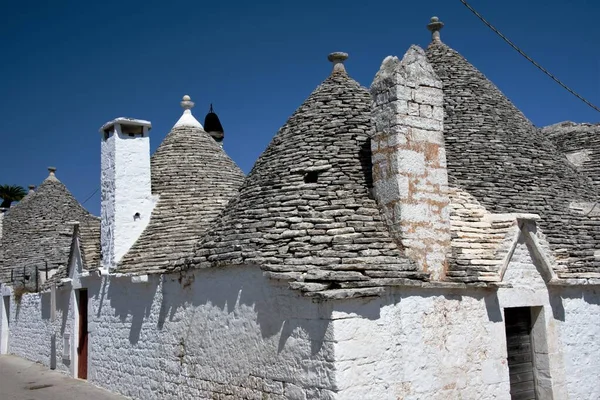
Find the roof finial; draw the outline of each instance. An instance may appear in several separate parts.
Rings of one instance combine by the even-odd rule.
[[[438,17],[434,16],[430,18],[430,22],[427,26],[428,30],[432,31],[432,41],[435,42],[441,42],[440,34],[440,30],[444,27],[444,23],[440,21]]]
[[[184,126],[201,128],[202,130],[202,125],[196,120],[192,114],[191,110],[195,104],[191,99],[189,95],[184,95],[180,104],[184,110],[183,114],[174,126],[174,128]]]
[[[51,176],[55,176],[56,168],[57,167],[49,167],[47,168],[49,172],[50,177]]]
[[[332,73],[334,74],[339,73],[346,73],[346,71],[343,62],[348,58],[348,54],[343,52],[334,52],[328,55],[328,60],[334,64]]]
[[[35,189],[35,185],[30,185],[28,186],[29,192],[27,193],[33,193]]]
[[[181,104],[181,107],[185,110],[191,110],[194,106],[195,104],[191,99],[189,95],[184,95],[180,104]]]

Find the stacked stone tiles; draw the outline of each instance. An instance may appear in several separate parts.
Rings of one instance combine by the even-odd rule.
[[[179,258],[191,256],[194,245],[202,236],[225,207],[231,198],[235,196],[244,179],[244,174],[223,150],[219,144],[200,127],[178,126],[173,128],[151,158],[152,190],[159,198],[148,226],[120,263],[117,272],[128,273],[157,273],[163,271]]]
[[[22,280],[23,268],[32,276],[36,266],[40,271],[57,269],[61,266],[66,266],[68,260],[73,230],[73,223],[78,222],[82,226],[97,234],[97,243],[99,243],[99,220],[87,212],[75,199],[65,186],[51,172],[50,176],[33,192],[27,195],[25,199],[8,211],[4,221],[4,232],[0,245],[1,252],[0,267],[0,282],[6,282],[10,281],[12,269],[14,279]],[[94,241],[91,237],[95,233],[91,233],[88,241]],[[35,280],[31,280],[31,284],[35,284]]]
[[[594,250],[600,248],[600,221],[598,217],[586,216],[569,208],[570,202],[591,202],[597,198],[597,193],[588,178],[573,169],[546,136],[533,126],[522,114],[486,77],[455,51],[439,41],[434,41],[427,49],[428,60],[443,83],[445,116],[444,121],[444,131],[450,184],[459,187],[473,195],[489,211],[495,213],[535,213],[541,216],[540,227],[546,236],[556,261],[572,273],[600,272],[600,263],[594,256]]]
[[[296,111],[279,131],[257,162],[241,188],[239,196],[229,204],[215,226],[198,245],[195,257],[180,264],[182,268],[250,264],[260,265],[271,278],[289,280],[292,288],[302,290],[306,295],[342,298],[378,294],[382,285],[395,284],[411,278],[425,279],[427,274],[416,271],[416,266],[404,257],[385,226],[376,203],[370,195],[372,185],[369,135],[373,133],[370,119],[371,99],[368,91],[347,75],[342,65],[338,63],[331,74]]]
[[[600,188],[600,124],[593,124],[583,123],[579,124],[571,122],[563,122],[542,128],[542,133],[550,139],[556,146],[560,152],[564,154],[572,165],[579,171],[587,175],[593,181],[596,188]]]
[[[100,222],[97,218],[95,222],[82,225],[73,223],[72,228],[71,244],[75,238],[79,240],[79,248],[83,264],[82,267],[87,270],[92,270],[97,269],[100,265],[100,256],[101,252],[100,243]],[[73,254],[70,250],[67,263],[59,268],[55,274],[42,284],[42,290],[49,289],[52,283],[56,283],[60,285],[60,279],[69,277],[69,265]]]
[[[476,282],[494,282],[500,280],[499,272],[504,260],[519,230],[515,214],[491,214],[471,195],[457,188],[450,188],[451,208],[450,216],[451,226],[451,248],[448,256],[449,266],[446,279],[450,281],[469,283]]]

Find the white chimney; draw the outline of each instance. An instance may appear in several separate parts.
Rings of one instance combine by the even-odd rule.
[[[152,124],[148,121],[120,117],[105,124],[99,129],[102,136],[101,153],[101,236],[102,266],[106,269],[114,269],[122,258],[128,251],[147,226],[157,199],[151,192],[150,150],[149,139],[149,132]]]
[[[0,208],[0,239],[2,238],[3,224],[4,214],[8,209],[6,208]]]
[[[406,255],[415,260],[422,269],[431,273],[433,279],[443,279],[447,265],[446,255],[450,245],[450,230],[448,180],[443,130],[443,99],[442,84],[429,63],[423,50],[416,46],[412,46],[401,61],[394,57],[386,57],[371,87],[373,102],[373,117],[376,127],[376,133],[372,140],[373,176],[375,197],[395,238],[405,249]]]

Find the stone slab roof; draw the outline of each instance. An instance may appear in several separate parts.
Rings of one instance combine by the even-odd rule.
[[[60,285],[60,280],[69,276],[69,265],[73,256],[72,246],[75,245],[75,238],[79,243],[79,248],[83,264],[82,266],[84,270],[92,270],[97,269],[100,265],[100,236],[101,232],[100,227],[100,220],[96,218],[92,218],[81,224],[72,224],[71,246],[67,263],[59,268],[54,275],[44,282],[40,289],[44,290],[49,289],[52,283],[56,283]]]
[[[290,280],[290,286],[310,296],[347,297],[378,294],[383,285],[394,284],[403,279],[427,279],[428,274],[416,271],[416,265],[406,258],[389,233],[375,201],[370,194],[372,185],[370,143],[372,128],[370,117],[371,99],[368,91],[347,75],[342,65],[337,62],[332,73],[295,112],[278,132],[254,166],[240,190],[240,194],[229,204],[213,228],[200,242],[193,259],[179,262],[181,269],[247,264],[260,265],[272,278]]]
[[[92,232],[86,235],[86,246],[90,263],[99,258],[99,220],[82,207],[63,184],[52,174],[32,193],[28,194],[25,199],[10,209],[5,215],[3,227],[3,234],[0,243],[0,282],[6,282],[10,280],[11,270],[14,269],[16,274],[22,274],[22,268],[33,269],[37,266],[39,270],[50,269],[56,269],[67,264],[71,242],[74,222],[78,222],[83,225],[93,227]]]
[[[594,183],[597,189],[600,188],[600,124],[576,123],[567,121],[542,128],[542,133],[552,141],[560,152],[564,154],[569,162],[579,171],[588,176]]]
[[[510,247],[519,231],[515,214],[492,214],[481,205],[478,200],[469,194],[457,188],[450,188],[451,211],[450,215],[451,223],[451,248],[448,257],[448,270],[445,278],[450,281],[467,283],[484,281],[490,282],[499,281],[499,272]]]
[[[573,273],[600,272],[600,262],[594,256],[595,249],[600,249],[600,219],[593,215],[586,215],[570,206],[573,202],[586,204],[596,200],[597,192],[588,178],[574,169],[551,141],[538,129],[480,72],[458,53],[441,42],[434,41],[427,49],[428,58],[443,83],[445,117],[443,122],[450,184],[470,193],[491,213],[533,213],[542,216],[538,224],[546,236],[558,264]]]
[[[194,244],[198,241],[225,207],[231,198],[235,196],[244,179],[244,174],[213,138],[202,129],[201,125],[179,124],[174,127],[155,152],[151,159],[152,185],[152,192],[159,195],[158,203],[152,213],[149,224],[140,237],[120,262],[117,271],[124,273],[157,273],[163,271],[179,258],[192,256]]]

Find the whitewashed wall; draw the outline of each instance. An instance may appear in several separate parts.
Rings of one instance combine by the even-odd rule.
[[[8,353],[16,355],[42,364],[48,367],[70,374],[71,361],[63,358],[63,337],[65,333],[70,334],[72,330],[72,307],[70,307],[70,291],[58,291],[56,298],[57,307],[55,320],[51,321],[50,298],[50,293],[33,293],[23,294],[19,301],[14,295],[10,296],[10,314],[8,345]]]
[[[232,268],[197,270],[180,279],[175,275],[151,278],[149,283],[132,284],[129,279],[111,277],[109,282],[104,281],[98,293],[93,294],[93,323],[90,329],[90,360],[89,381],[136,399],[166,399],[193,398],[324,399],[333,398],[334,382],[332,336],[328,314],[324,307],[266,279],[257,267]]]
[[[556,288],[548,292],[525,245],[517,247],[505,276],[514,288],[498,290],[449,291],[399,288],[380,298],[316,303],[264,277],[257,267],[198,270],[181,277],[175,275],[151,277],[150,282],[133,284],[130,279],[111,277],[109,281],[86,277],[90,296],[89,379],[92,383],[137,399],[213,398],[226,399],[455,399],[510,399],[503,315],[504,307],[529,306],[540,307],[544,342],[537,357],[546,363],[539,366],[544,399],[600,399],[600,382],[597,378],[600,362],[600,292],[593,288]],[[74,361],[63,360],[62,335],[73,332],[75,303],[70,290],[58,291],[56,321],[50,322],[50,294],[25,294],[17,305],[11,295],[10,353],[52,366],[52,335],[56,334],[56,369],[73,374]]]
[[[557,315],[556,323],[559,333],[566,374],[566,389],[571,399],[600,399],[600,288],[571,288],[556,291],[557,296],[553,296],[554,307]]]
[[[504,279],[514,287],[495,291],[476,290],[451,292],[438,290],[402,289],[390,292],[386,297],[370,300],[356,300],[337,303],[333,312],[338,399],[481,399],[510,399],[503,309],[507,307],[542,307],[534,331],[542,399],[598,399],[600,388],[597,372],[600,368],[600,297],[596,290],[548,290],[537,270],[525,244],[521,243],[516,249]]]

